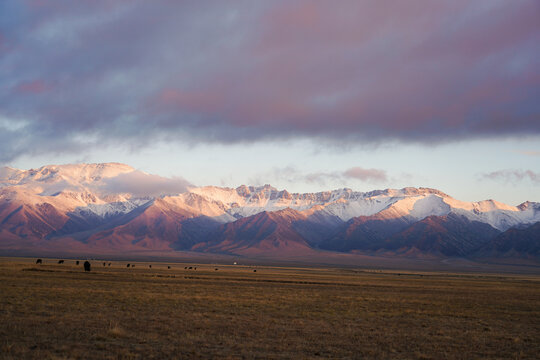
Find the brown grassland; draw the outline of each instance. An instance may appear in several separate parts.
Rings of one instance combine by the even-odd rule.
[[[489,358],[531,359],[540,357],[540,276],[381,271],[355,269],[246,266],[170,263],[152,263],[136,262],[136,268],[126,268],[126,262],[113,261],[111,266],[103,267],[102,262],[92,261],[92,272],[86,273],[70,259],[60,266],[54,259],[44,259],[44,265],[34,265],[34,259],[2,258],[0,262],[0,357],[4,359],[33,359],[94,358],[98,359],[239,358],[347,358],[456,359]],[[198,270],[185,270],[184,266],[196,266]]]

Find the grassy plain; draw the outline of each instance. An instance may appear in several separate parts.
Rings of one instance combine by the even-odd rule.
[[[540,276],[432,273],[328,268],[308,268],[137,262],[135,268],[126,268],[126,262],[113,261],[110,267],[94,260],[92,271],[87,273],[71,259],[60,265],[51,259],[44,259],[44,265],[34,265],[32,259],[4,258],[0,260],[0,359],[32,359],[91,358],[102,359],[133,358],[154,359],[173,358],[345,358],[454,359],[489,358],[531,359],[540,357]],[[198,270],[185,270],[185,266],[196,266]]]

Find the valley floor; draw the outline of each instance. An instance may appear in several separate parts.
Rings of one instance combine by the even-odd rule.
[[[434,359],[493,358],[538,358],[540,354],[540,275],[499,275],[476,273],[453,273],[346,268],[282,267],[153,262],[136,262],[136,267],[127,268],[125,261],[92,262],[92,272],[86,273],[70,259],[61,265],[52,259],[44,259],[43,265],[34,265],[35,259],[0,258],[0,359],[91,358],[99,359],[134,358],[389,358]]]

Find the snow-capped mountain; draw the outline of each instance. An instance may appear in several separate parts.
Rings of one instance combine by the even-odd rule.
[[[291,193],[268,186],[228,188],[211,186],[195,187],[180,179],[174,181],[141,172],[127,165],[116,163],[98,164],[50,165],[38,169],[22,170],[6,167],[0,169],[0,248],[16,248],[49,244],[75,244],[89,247],[114,250],[132,248],[170,250],[189,249],[197,251],[235,252],[250,253],[252,248],[258,251],[312,250],[363,251],[396,250],[396,246],[432,249],[444,255],[451,255],[447,250],[451,243],[452,254],[467,255],[477,246],[487,247],[491,238],[510,229],[528,227],[540,221],[540,204],[532,202],[511,206],[492,200],[473,202],[459,201],[436,189],[418,188],[389,189],[361,192],[344,189],[314,193]],[[422,246],[412,240],[421,237],[420,233],[438,233],[450,234],[440,245]],[[455,239],[462,237],[468,239],[465,243]]]
[[[263,211],[275,211],[289,208],[299,211],[315,211],[328,216],[334,216],[344,221],[360,216],[368,216],[376,214],[384,210],[387,218],[408,216],[413,219],[422,219],[430,215],[446,215],[450,213],[454,213],[465,216],[471,220],[484,222],[500,230],[505,230],[513,226],[540,221],[540,204],[534,203],[522,204],[518,206],[511,206],[492,200],[488,200],[477,202],[465,202],[457,200],[436,189],[422,188],[411,188],[378,190],[370,192],[355,192],[350,189],[342,189],[317,193],[291,194],[285,190],[279,191],[269,185],[260,187],[242,186],[235,189],[214,187],[193,188],[188,190],[209,200],[224,204],[226,212],[236,218],[240,218],[257,214]]]

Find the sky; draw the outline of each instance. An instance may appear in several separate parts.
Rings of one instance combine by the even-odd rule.
[[[87,162],[123,162],[143,171],[175,179],[181,177],[195,185],[239,186],[268,184],[294,192],[312,192],[347,187],[359,191],[410,186],[436,188],[463,201],[494,199],[515,205],[527,200],[540,202],[540,2],[533,0],[500,1],[496,0],[323,1],[313,0],[240,1],[32,0],[4,0],[0,2],[0,164],[25,169],[51,164]]]

